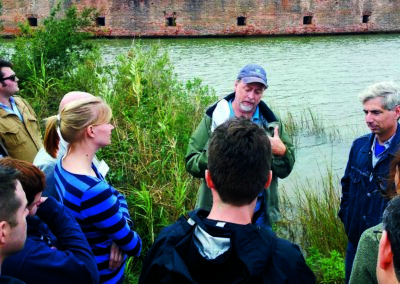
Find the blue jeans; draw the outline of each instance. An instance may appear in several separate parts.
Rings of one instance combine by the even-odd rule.
[[[353,264],[357,249],[349,240],[346,252],[345,267],[345,284],[348,284],[349,282],[350,277],[353,265]]]

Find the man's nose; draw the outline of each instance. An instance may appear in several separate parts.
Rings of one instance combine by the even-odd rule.
[[[253,91],[249,91],[247,94],[249,98],[254,98],[255,96],[255,92]]]
[[[365,121],[368,122],[372,122],[373,118],[372,120],[372,117],[370,113],[366,113],[368,114],[365,114]]]

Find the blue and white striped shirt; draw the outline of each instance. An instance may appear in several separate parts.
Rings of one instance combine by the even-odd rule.
[[[55,184],[58,191],[63,193],[64,204],[72,213],[81,227],[95,256],[100,276],[100,283],[117,283],[123,276],[125,263],[118,269],[114,271],[109,269],[110,253],[112,242],[116,243],[128,256],[139,256],[141,249],[141,240],[138,234],[130,228],[128,223],[130,219],[127,204],[123,195],[106,182],[93,163],[92,167],[98,177],[70,173],[62,168],[62,158],[57,163],[54,174],[55,178]]]

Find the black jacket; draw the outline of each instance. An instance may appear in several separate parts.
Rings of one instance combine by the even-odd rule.
[[[251,225],[241,225],[230,223],[219,222],[207,219],[208,212],[204,210],[190,212],[188,220],[182,217],[174,224],[164,229],[148,253],[140,275],[139,284],[174,283],[266,283],[315,283],[315,276],[306,264],[298,246],[277,237],[272,231]]]

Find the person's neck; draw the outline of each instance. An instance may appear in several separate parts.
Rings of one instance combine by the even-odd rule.
[[[390,139],[395,134],[397,130],[397,125],[396,128],[390,133],[383,136],[379,136],[381,135],[376,134],[377,142],[381,145],[382,145]]]
[[[73,143],[68,145],[69,146],[66,154],[63,159],[63,168],[68,171],[74,173],[78,174],[93,175],[92,164],[93,159],[97,150],[93,146],[82,143]]]
[[[5,96],[2,94],[0,94],[0,103],[1,103],[9,107],[11,107],[10,97],[6,96]]]
[[[217,202],[214,201],[211,211],[207,218],[209,219],[228,222],[243,225],[250,224],[252,220],[253,214],[254,212],[255,202],[248,205],[240,206],[236,206],[217,201]]]

